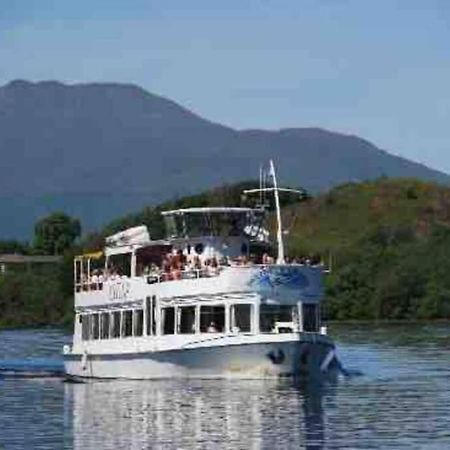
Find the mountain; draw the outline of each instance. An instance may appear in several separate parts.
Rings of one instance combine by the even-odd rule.
[[[33,83],[18,79],[0,88],[0,206],[3,218],[0,222],[0,238],[28,237],[37,218],[55,209],[61,209],[80,218],[86,229],[97,227],[117,216],[149,204],[193,193],[217,185],[256,177],[260,163],[271,157],[275,159],[283,183],[302,186],[313,191],[319,191],[344,182],[371,179],[383,176],[416,177],[448,184],[450,177],[421,165],[390,154],[359,138],[315,128],[284,129],[276,131],[254,130],[236,130],[205,120],[173,102],[132,85],[105,83],[66,85],[52,81]]]

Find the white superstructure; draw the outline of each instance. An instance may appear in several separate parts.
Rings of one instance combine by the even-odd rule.
[[[274,192],[276,200],[278,254],[276,260],[267,254],[267,232],[262,225],[264,211],[259,208],[204,207],[181,209],[163,212],[168,236],[163,240],[152,240],[145,226],[134,227],[107,238],[104,252],[76,257],[74,265],[75,289],[75,319],[73,344],[64,348],[66,373],[72,377],[125,378],[205,377],[259,377],[325,373],[334,363],[334,346],[320,323],[323,268],[321,264],[289,264],[285,262],[278,197],[274,168],[271,162],[271,174],[275,186],[247,192]]]

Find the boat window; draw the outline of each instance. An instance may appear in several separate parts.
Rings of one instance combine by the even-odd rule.
[[[121,311],[114,311],[112,314],[112,322],[111,337],[114,338],[119,338],[120,336],[121,315]]]
[[[195,306],[187,306],[183,307],[179,307],[178,310],[179,317],[178,324],[178,333],[183,334],[191,334],[195,333],[195,310],[196,310]]]
[[[96,313],[91,315],[91,339],[95,339],[93,340],[99,339],[99,314]]]
[[[204,333],[208,332],[210,333],[219,332],[223,332],[225,324],[225,306],[201,306],[200,311],[200,331]]]
[[[101,313],[101,339],[108,339],[109,337],[110,317],[110,313],[108,312],[105,312]]]
[[[263,216],[262,212],[248,211],[235,211],[213,212],[204,211],[206,212],[184,213],[179,213],[165,216],[165,221],[168,238],[181,237],[222,236],[241,236],[249,232],[256,233],[260,229],[261,221]]]
[[[270,305],[260,304],[260,332],[290,332],[294,331],[294,325],[295,327],[297,306],[295,305]]]
[[[151,297],[147,297],[145,301],[146,319],[145,329],[146,331],[146,335],[150,336],[152,333],[152,318],[153,320],[152,313],[152,299]]]
[[[134,336],[142,336],[143,332],[143,311],[142,309],[138,309],[134,311]]]
[[[124,310],[126,311],[122,311],[122,332],[121,336],[123,337],[127,337],[132,336],[132,323],[133,311],[131,310]]]
[[[82,340],[87,340],[89,339],[90,329],[90,315],[84,314],[80,316],[82,325]]]
[[[175,309],[176,308],[172,307],[161,308],[162,322],[162,326],[163,334],[174,334],[175,322]]]
[[[319,324],[318,305],[314,304],[306,304],[302,303],[302,331],[309,332],[315,332],[319,330]]]
[[[231,312],[231,331],[236,332],[251,332],[251,313],[252,305],[248,304],[238,304],[232,305]]]
[[[159,269],[164,258],[167,254],[172,252],[172,246],[168,245],[153,245],[138,249],[136,252],[136,276],[151,275],[159,275]]]
[[[131,273],[131,253],[125,253],[123,254],[112,255],[108,257],[107,264],[108,275],[111,277],[118,276],[125,276],[130,277]]]
[[[152,317],[151,332],[152,335],[156,335],[156,296],[153,296],[152,299],[152,307],[151,312],[152,310],[151,317]]]

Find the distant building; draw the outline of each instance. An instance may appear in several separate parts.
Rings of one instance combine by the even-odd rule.
[[[0,275],[6,273],[10,269],[14,267],[25,267],[28,271],[33,267],[31,266],[40,265],[55,264],[61,261],[62,257],[60,256],[39,255],[35,255],[29,256],[30,255],[12,254],[0,254]]]

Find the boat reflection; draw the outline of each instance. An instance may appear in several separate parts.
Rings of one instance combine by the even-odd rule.
[[[66,418],[72,422],[73,438],[73,448],[80,449],[101,448],[105,449],[180,448],[239,448],[252,449],[275,448],[295,448],[322,449],[326,438],[322,403],[324,395],[329,396],[334,386],[298,385],[289,380],[209,380],[187,381],[105,381],[80,384],[65,383],[65,396]]]

